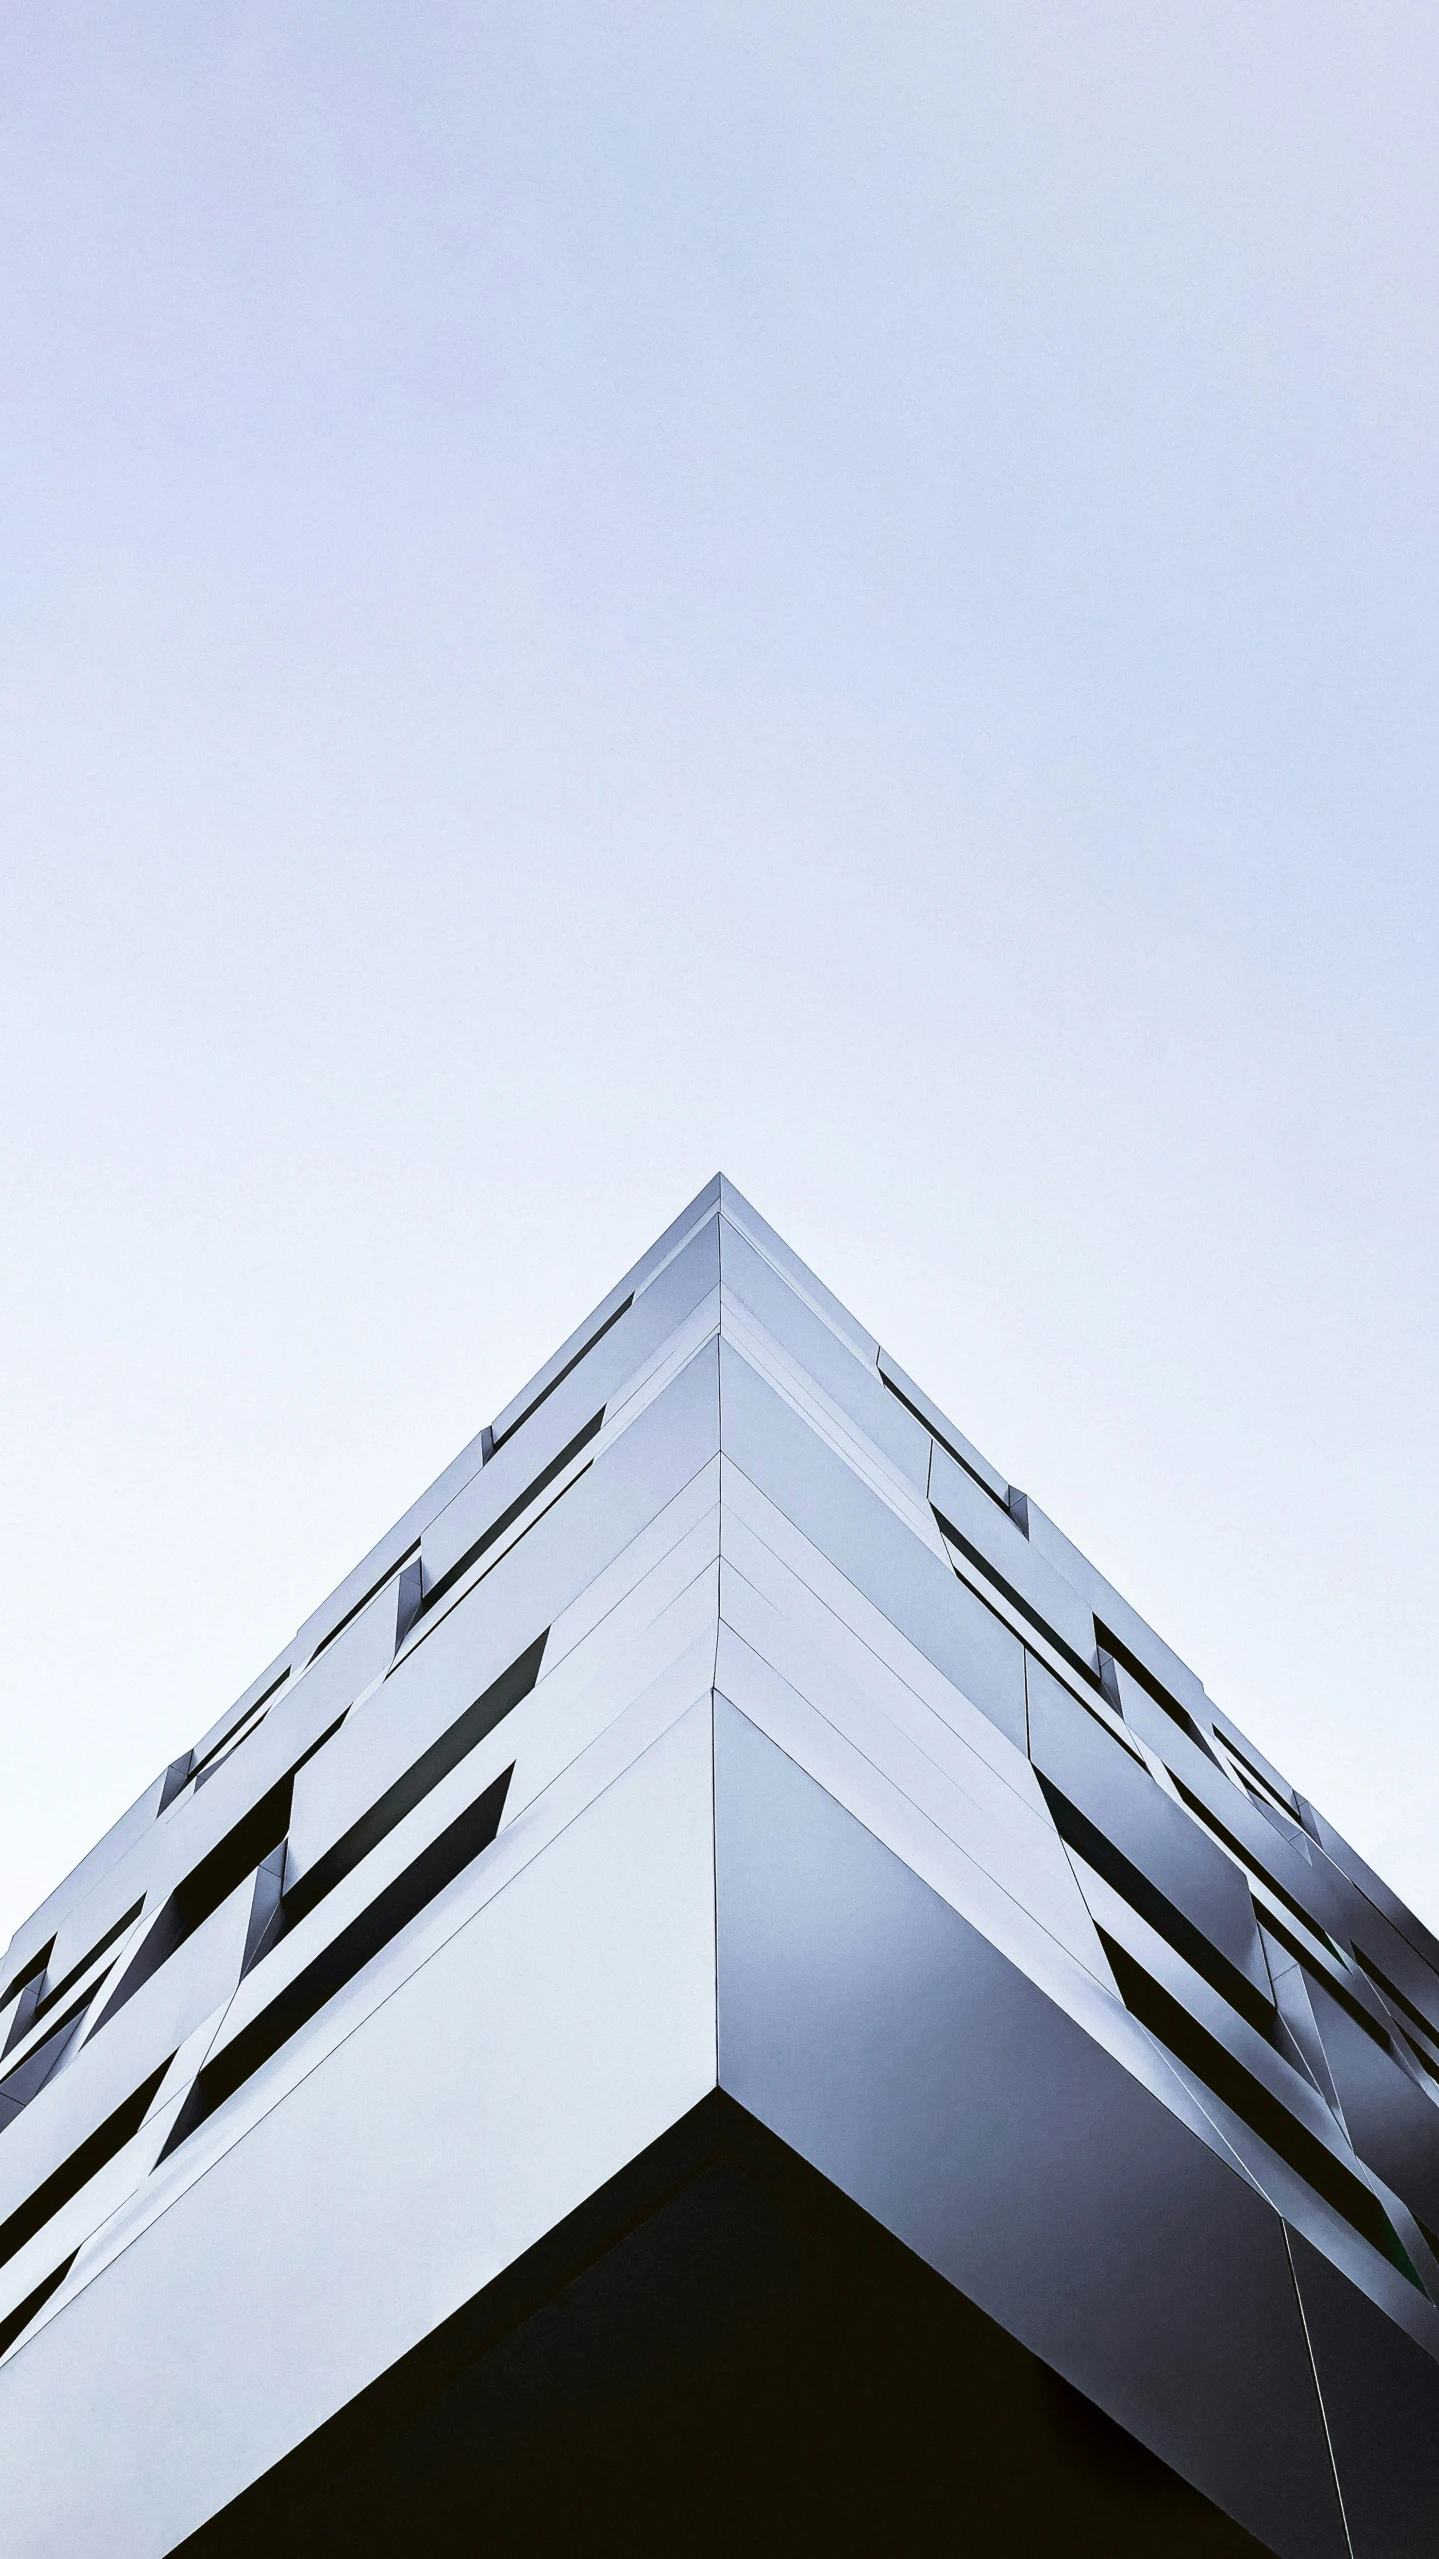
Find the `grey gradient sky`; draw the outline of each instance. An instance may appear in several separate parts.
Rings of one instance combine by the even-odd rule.
[[[4,1573],[0,1937],[277,1650],[297,1622],[719,1165],[1011,1478],[1030,1491],[1192,1663],[1224,1705],[1430,1920],[1439,1924],[1439,1723],[1431,1632],[1436,1531],[1436,810],[1439,806],[1439,19],[1425,6],[1025,3],[865,6],[91,5],[20,0],[0,25],[0,1011]]]

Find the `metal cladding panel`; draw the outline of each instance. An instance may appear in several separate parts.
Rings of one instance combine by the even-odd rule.
[[[959,1458],[990,1491],[1001,1506],[1008,1507],[1009,1488],[1004,1478],[882,1346],[877,1357],[878,1374],[921,1420],[933,1438]]]
[[[1238,1756],[1250,1773],[1262,1779],[1280,1800],[1287,1814],[1293,1817],[1292,1825],[1286,1822],[1286,1830],[1300,1828],[1298,1796],[1283,1775],[1257,1746],[1245,1736],[1219,1708],[1209,1706],[1208,1719],[1214,1733],[1220,1736]]]
[[[502,1892],[58,2312],[5,2368],[0,2410],[5,2550],[16,2559],[158,2559],[680,2116],[715,2083],[710,1712],[706,1700],[666,1734]]]
[[[1439,1940],[1414,1916],[1323,1815],[1300,1798],[1305,1825],[1328,1856],[1367,1901],[1377,1908],[1392,1927],[1405,1938],[1431,1972],[1439,1970]]]
[[[1030,1544],[1084,1599],[1097,1621],[1126,1646],[1151,1677],[1202,1723],[1211,1710],[1202,1682],[1031,1499],[1026,1502]]]
[[[1311,2003],[1344,2119],[1357,2151],[1405,2202],[1431,2235],[1430,2244],[1439,2253],[1439,2105],[1382,2049],[1320,1982],[1311,1985]]]
[[[157,1778],[14,1934],[0,1970],[0,1986],[7,1985],[46,1941],[71,1925],[80,1905],[96,1895],[112,1871],[137,1845],[143,1847],[153,1836],[163,1780]]]
[[[189,1755],[192,1766],[201,1762],[230,1734],[250,1719],[250,1710],[282,1688],[293,1663],[309,1659],[313,1651],[304,1652],[298,1637],[266,1667],[195,1742]],[[368,1589],[374,1580],[373,1574],[368,1582],[357,1577],[357,1588]]]
[[[166,2063],[196,2028],[219,2017],[239,1978],[253,1889],[249,1880],[237,1888],[113,2018],[103,2020],[104,1992],[94,2004],[85,2040],[66,2066],[7,2128],[0,2144],[0,2219],[34,2189],[59,2160],[71,2154],[152,2071]],[[26,2289],[7,2266],[0,2266],[0,2316]],[[38,2276],[62,2253],[56,2246],[43,2264],[47,2242],[43,2233],[31,2244]]]
[[[1164,1763],[1193,1800],[1201,1819],[1208,1817],[1242,1854],[1321,1930],[1343,1932],[1343,1911],[1339,1888],[1341,1879],[1304,1856],[1272,1826],[1250,1795],[1228,1780],[1209,1755],[1142,1691],[1127,1685],[1124,1690],[1126,1720]]]
[[[960,1584],[949,1565],[891,1510],[747,1363],[721,1341],[722,1450],[757,1486],[951,1681],[1023,1750],[1025,1742],[1023,1647],[998,1618]]]
[[[1439,1975],[1371,1899],[1325,1856],[1318,1859],[1334,1889],[1341,1915],[1341,1933],[1363,1958],[1389,2012],[1402,2021],[1417,2012],[1417,2023],[1439,2044]]]
[[[395,1654],[397,1635],[397,1592],[391,1580],[337,1632],[298,1677],[292,1678],[283,1693],[282,1717],[315,1711],[323,1716],[340,1711],[386,1670]]]
[[[1439,2541],[1439,2367],[1297,2232],[1290,2233],[1294,2271],[1319,2380],[1354,2559],[1431,2559]]]
[[[741,1235],[772,1264],[795,1293],[807,1302],[867,1367],[876,1367],[880,1348],[873,1337],[727,1179],[720,1176],[719,1201],[727,1227]]]
[[[797,1683],[831,1714],[833,1698],[852,1692],[856,1707],[878,1727],[902,1732],[919,1752],[1000,1825],[1029,1841],[1042,1832],[1046,1851],[1063,1858],[1035,1773],[1026,1758],[923,1657],[916,1654],[764,1498],[731,1471],[723,1519],[726,1570],[768,1606],[768,1622],[787,1648],[775,1665],[808,1657],[809,1675]],[[890,1638],[886,1654],[867,1639],[881,1631]],[[831,1602],[838,1597],[850,1604],[844,1617]],[[746,1497],[743,1512],[736,1497],[743,1483]]]
[[[1073,1872],[1041,1801],[1031,1811],[999,1780],[980,1786],[951,1752],[944,1766],[926,1745],[932,1736],[895,1721],[850,1681],[830,1650],[821,1650],[791,1612],[764,1599],[751,1583],[726,1562],[720,1574],[720,1633],[715,1683],[758,1715],[761,1692],[778,1733],[809,1722],[811,1744],[845,1762],[855,1754],[863,1764],[862,1784],[869,1771],[947,1841],[1020,1911],[1106,1983],[1110,1978]]]
[[[1346,2545],[1280,2218],[986,1941],[721,1698],[716,1700],[716,1797],[720,2085],[981,2306],[1285,2559],[1344,2559]]]
[[[832,1640],[846,1647],[857,1646],[869,1664],[864,1677],[888,1693],[897,1682],[932,1712],[957,1740],[1029,1805],[1040,1803],[1038,1787],[1024,1749],[968,1698],[874,1601],[729,1458],[720,1464],[725,1553],[742,1565],[745,1554],[763,1579],[763,1556],[770,1556],[802,1595],[797,1605],[833,1631]]]
[[[721,1222],[721,1272],[726,1295],[741,1304],[793,1358],[816,1385],[914,1485],[922,1498],[928,1483],[931,1443],[927,1429],[884,1388],[878,1370],[845,1338],[726,1220]]]

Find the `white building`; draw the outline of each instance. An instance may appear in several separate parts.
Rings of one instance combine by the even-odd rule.
[[[159,2559],[159,2553],[814,2549],[1282,2553],[1295,2559],[1433,2559],[1439,2535],[1439,1947],[1034,1504],[1013,1491],[723,1180],[717,1178],[195,1746],[145,1793],[14,1938],[0,1978],[0,2547],[14,2559]]]

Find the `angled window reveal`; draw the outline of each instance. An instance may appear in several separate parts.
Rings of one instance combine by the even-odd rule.
[[[1105,1654],[1121,1667],[1160,1709],[1204,1754],[1213,1764],[1218,1765],[1214,1750],[1195,1719],[1128,1646],[1096,1617],[1096,1635],[1102,1661]]]
[[[933,1515],[943,1535],[1026,1622],[1034,1628],[1092,1688],[1100,1684],[1094,1665],[1086,1662],[1043,1616],[937,1507],[931,1504]]]
[[[1355,1960],[1388,2004],[1432,2040],[1439,2041],[1439,2029],[1392,1983],[1375,1962],[1355,1943],[1353,1950]]]
[[[401,1568],[396,1585],[396,1604],[395,1651],[399,1650],[420,1612],[423,1602],[423,1562],[417,1550],[414,1556]]]
[[[1082,1710],[1092,1726],[1102,1733],[1109,1744],[1118,1750],[1152,1782],[1152,1773],[1142,1751],[1123,1726],[1122,1716],[1114,1709],[1115,1721],[1108,1720],[1094,1704],[1067,1691],[1072,1697],[1072,1702]],[[1047,1667],[1031,1653],[1026,1659],[1037,1664],[1042,1671]]]
[[[29,1958],[0,1995],[0,2010],[14,2000],[16,2004],[2,2049],[7,2052],[28,2033],[37,2005],[44,1991],[45,1974],[55,1942],[53,1935]]]
[[[401,1776],[284,1894],[284,1927],[289,1928],[307,1913],[367,1856],[536,1686],[548,1637],[547,1628],[420,1756]]]
[[[896,1401],[918,1421],[928,1434],[1006,1515],[1013,1516],[1010,1505],[975,1468],[955,1446],[882,1369],[879,1373],[881,1383]],[[1021,1532],[1028,1536],[1027,1523]]]
[[[192,1752],[186,1776],[174,1791],[179,1792],[191,1777],[200,1785],[212,1772],[217,1763],[257,1730],[265,1710],[290,1677],[290,1668],[288,1663],[276,1679],[212,1745],[202,1758],[196,1760]]]
[[[7,2262],[127,2144],[140,2127],[174,2057],[170,2056],[0,2224],[0,2264]]]
[[[0,2133],[7,2127],[59,2070],[75,2041],[101,1984],[97,1981],[54,2021],[22,2060],[16,2063],[0,2082]]]
[[[0,2357],[20,2337],[67,2277],[79,2252],[71,2252],[34,2290],[0,2321]]]
[[[46,1969],[55,1941],[52,1934],[25,1962],[0,1993],[0,2009]]]
[[[1251,1792],[1257,1792],[1265,1802],[1282,1812],[1295,1829],[1302,1829],[1293,1804],[1277,1791],[1272,1782],[1228,1734],[1220,1734],[1220,1741],[1229,1758],[1236,1763],[1243,1780]]]
[[[282,1895],[288,1840],[278,1844],[257,1869],[240,1970],[242,1979],[283,1932],[285,1923],[282,1905]]]
[[[53,1934],[25,1961],[0,1992],[0,2009],[6,2005],[45,1972],[56,1942]]]
[[[130,1928],[142,1912],[143,1894],[96,1942],[56,1985],[47,1989],[36,2004],[32,2022],[37,2022],[53,2008],[90,1969],[95,1962]]]
[[[490,1845],[496,1835],[513,1770],[512,1765],[409,1865],[201,2070],[160,2156],[168,2156],[298,2032]]]
[[[1262,2035],[1270,2039],[1275,2028],[1273,2007],[1254,1983],[1107,1838],[1041,1771],[1035,1773],[1062,1838],[1204,1979]]]
[[[162,1784],[156,1818],[164,1813],[189,1782],[194,1766],[194,1751],[192,1747],[168,1765]]]
[[[595,1437],[604,1423],[603,1406],[581,1430],[424,1594],[417,1615],[421,1619],[430,1614],[436,1605]]]
[[[311,1657],[311,1661],[318,1660],[322,1654],[419,1551],[421,1541],[417,1538],[390,1564],[323,1637]]]
[[[1422,2293],[1425,2287],[1375,2193],[1233,2055],[1121,1947],[1101,1929],[1101,1941],[1127,2009],[1180,2061]]]
[[[1251,1846],[1241,1841],[1186,1784],[1172,1769],[1171,1776],[1178,1795],[1190,1812],[1230,1853],[1241,1866],[1246,1868],[1310,1931],[1337,1956],[1338,1952],[1327,1932],[1316,1918],[1262,1861]]]
[[[97,2034],[159,1968],[283,1842],[288,1832],[294,1775],[339,1729],[343,1713],[174,1889],[135,1952],[97,2024]]]
[[[1411,2034],[1404,2032],[1403,2039],[1406,2046],[1431,2081],[1439,2088],[1439,2064],[1431,2054],[1423,2048]],[[1439,2245],[1435,2245],[1435,2255],[1439,2259]]]
[[[1303,1940],[1284,1926],[1270,1908],[1263,1910],[1263,1927],[1294,1959],[1305,1972],[1335,1999],[1382,2051],[1389,2053],[1389,2039],[1384,2028],[1346,1984],[1337,1956],[1332,1969],[1321,1965]],[[1307,1925],[1314,1928],[1312,1919]]]
[[[488,1453],[491,1458],[540,1408],[629,1310],[634,1301],[632,1292],[595,1331],[572,1357],[504,1430],[490,1439]]]

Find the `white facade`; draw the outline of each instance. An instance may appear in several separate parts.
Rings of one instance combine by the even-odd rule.
[[[232,1707],[18,1931],[5,1962],[0,2137],[0,2543],[17,2558],[160,2559],[217,2517],[718,2089],[1259,2542],[1281,2552],[1392,2555],[1439,2544],[1439,1952],[1439,1947],[1211,1704],[1200,1683],[1036,1509],[1008,1487],[725,1182],[716,1180]]]

